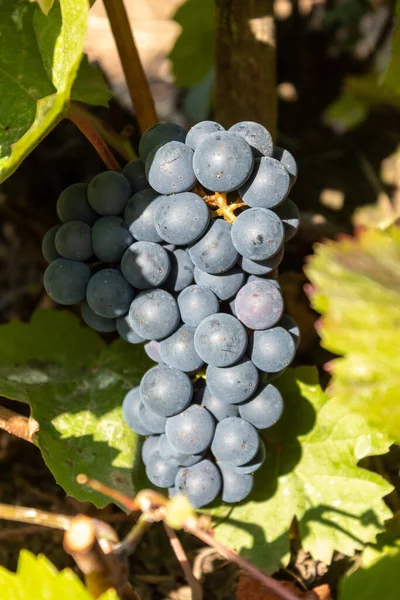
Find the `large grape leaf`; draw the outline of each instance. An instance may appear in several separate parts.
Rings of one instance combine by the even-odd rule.
[[[107,505],[109,499],[76,483],[75,478],[80,473],[85,473],[130,495],[135,493],[132,477],[132,470],[135,464],[138,438],[125,424],[122,417],[121,405],[125,392],[139,383],[141,377],[151,364],[142,349],[119,340],[107,347],[99,336],[93,331],[80,325],[79,320],[67,311],[37,311],[29,324],[14,322],[0,327],[0,395],[27,403],[31,406],[33,417],[39,422],[38,444],[47,465],[57,481],[67,493],[83,501],[91,501],[97,506]]]
[[[282,419],[273,427],[265,432],[267,458],[263,467],[255,476],[255,489],[252,500],[237,506],[231,512],[226,505],[213,510],[214,517],[225,518],[214,530],[217,538],[249,559],[258,566],[272,572],[281,564],[287,564],[289,551],[289,529],[295,516],[298,521],[303,548],[312,553],[314,558],[329,563],[335,550],[351,555],[367,543],[374,541],[385,520],[392,515],[381,498],[391,491],[391,486],[379,476],[357,466],[357,462],[367,455],[385,453],[388,448],[388,441],[384,435],[369,427],[361,416],[352,414],[334,399],[329,400],[319,385],[316,369],[307,367],[287,371],[277,382],[285,400],[285,409]]]
[[[43,600],[94,600],[92,595],[72,570],[68,569],[58,571],[50,561],[43,555],[35,556],[26,550],[21,550],[18,562],[17,573],[11,572],[0,566],[0,588],[3,592],[3,598],[15,600],[31,600],[35,598]],[[97,600],[119,600],[115,590],[110,589],[100,596]]]
[[[343,357],[331,361],[329,367],[333,377],[330,391],[350,411],[361,415],[370,423],[394,438],[400,439],[400,405],[399,400],[400,378],[400,227],[394,226],[387,231],[371,230],[362,230],[356,238],[347,237],[337,241],[330,241],[316,246],[314,255],[306,268],[306,272],[313,285],[312,306],[323,315],[319,328],[323,347]]]

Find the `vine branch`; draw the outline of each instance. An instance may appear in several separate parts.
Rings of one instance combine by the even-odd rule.
[[[36,445],[36,434],[39,430],[39,426],[36,420],[21,415],[4,407],[0,406],[0,428],[7,432]]]
[[[202,600],[203,598],[202,588],[199,581],[194,575],[188,559],[183,547],[175,531],[164,522],[164,527],[168,536],[172,548],[181,566],[187,581],[191,589],[192,596],[192,600]]]

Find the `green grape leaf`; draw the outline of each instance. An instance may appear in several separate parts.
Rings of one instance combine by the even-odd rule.
[[[182,27],[182,31],[169,55],[171,61],[177,87],[188,87],[199,83],[210,71],[214,65],[214,0],[187,0],[177,11],[174,16],[174,20]]]
[[[356,238],[348,237],[316,246],[315,252],[306,269],[306,273],[313,285],[312,306],[323,315],[319,329],[323,347],[342,356],[330,362],[329,369],[333,375],[330,391],[348,410],[365,418],[369,423],[395,439],[400,440],[400,405],[398,399],[398,392],[400,384],[400,227],[394,226],[387,231],[362,230]]]
[[[22,161],[32,150],[63,117],[68,107],[72,86],[81,61],[86,32],[89,7],[89,0],[57,0],[47,15],[43,14],[38,6],[25,0],[2,0],[0,7],[0,86],[2,90],[2,100],[0,108],[0,183],[13,173]]]
[[[382,83],[384,87],[389,89],[400,97],[400,0],[397,0],[396,5],[396,17],[397,23],[393,34],[390,59],[382,79]]]
[[[102,495],[77,484],[76,477],[79,473],[84,473],[129,495],[135,494],[131,471],[136,464],[138,437],[123,422],[121,405],[125,393],[140,382],[141,377],[151,364],[142,349],[119,340],[107,347],[98,334],[86,327],[81,326],[78,319],[67,311],[36,311],[29,324],[14,322],[0,327],[0,395],[30,404],[33,418],[39,423],[38,444],[46,463],[56,480],[68,494],[82,501],[91,501],[97,506],[105,506],[110,500]]]
[[[30,0],[30,2],[37,2],[42,12],[47,16],[52,7],[54,3],[54,0]]]
[[[71,99],[96,106],[103,106],[108,107],[109,103],[113,96],[113,94],[108,86],[104,77],[100,69],[96,66],[89,63],[86,54],[82,59],[78,72],[71,91]]]
[[[367,543],[375,541],[376,535],[383,529],[383,521],[392,515],[381,498],[391,492],[391,486],[379,476],[357,466],[357,462],[367,455],[385,453],[388,449],[389,443],[385,436],[369,427],[361,416],[351,414],[334,399],[329,399],[319,386],[316,368],[304,367],[285,372],[276,382],[284,398],[285,408],[282,418],[276,425],[264,432],[267,454],[265,464],[255,475],[255,487],[250,501],[234,507],[220,506],[213,510],[214,517],[221,519],[214,530],[217,539],[247,558],[259,567],[271,572],[289,560],[289,531],[293,518],[297,518],[303,548],[311,553],[314,558],[329,563],[335,550],[351,555]]]
[[[73,571],[69,569],[58,571],[54,565],[43,555],[36,556],[25,550],[21,550],[16,574],[0,566],[0,588],[5,592],[8,599],[19,600],[29,600],[33,597],[44,600],[93,600],[93,596]],[[119,600],[115,590],[111,589],[99,596],[98,600]]]

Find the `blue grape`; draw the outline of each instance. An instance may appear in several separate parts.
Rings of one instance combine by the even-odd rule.
[[[282,204],[274,209],[274,211],[282,221],[284,229],[285,241],[286,242],[293,238],[293,237],[297,232],[299,228],[300,224],[300,212],[298,208],[294,202],[288,198],[282,203]]]
[[[164,433],[165,429],[166,421],[166,417],[161,416],[156,414],[152,411],[147,408],[143,403],[141,403],[138,410],[139,418],[145,428],[153,434],[160,434]]]
[[[235,417],[239,416],[238,407],[233,404],[229,404],[217,398],[210,390],[207,385],[203,391],[201,401],[201,405],[207,409],[214,417],[217,421],[221,421],[226,418],[231,417]]]
[[[187,250],[179,248],[173,251],[168,251],[171,266],[169,274],[163,285],[164,288],[171,292],[179,292],[184,289],[192,283],[193,279],[194,266]]]
[[[97,314],[105,318],[118,317],[126,314],[134,297],[134,290],[117,269],[102,269],[92,276],[87,287],[86,298],[91,309]]]
[[[176,301],[170,293],[160,289],[147,290],[138,295],[134,300],[131,305],[129,314],[131,321],[132,328],[142,337],[149,340],[160,340],[172,334],[178,326],[180,319],[179,311]]]
[[[231,230],[232,226],[223,219],[215,219],[203,237],[189,248],[189,253],[194,264],[203,271],[213,274],[218,274],[226,272],[234,266],[238,259],[238,253],[233,245],[231,237]]]
[[[150,288],[156,288],[162,284],[166,279],[170,270],[170,260],[167,251],[161,246],[153,242],[140,241],[134,243],[128,247],[123,256],[121,262],[121,270],[126,280],[138,289],[144,290]]]
[[[282,246],[280,250],[272,257],[268,259],[261,261],[253,261],[247,258],[241,257],[239,259],[239,265],[243,271],[249,274],[258,276],[271,275],[276,268],[278,267],[282,260],[284,255],[284,246]]]
[[[120,336],[126,341],[132,344],[137,344],[142,343],[145,341],[142,337],[138,335],[132,327],[130,321],[129,314],[116,318],[116,324],[117,330]]]
[[[144,426],[141,421],[139,417],[139,408],[141,404],[141,400],[139,391],[139,387],[135,387],[128,392],[125,397],[123,401],[122,409],[124,421],[128,426],[131,429],[136,433],[140,435],[148,435],[151,433]]]
[[[186,454],[178,452],[168,441],[167,436],[164,434],[160,436],[159,447],[159,451],[161,455],[167,458],[171,458],[177,462],[181,466],[192,466],[197,463],[201,461],[204,456],[204,453],[194,454]]]
[[[271,283],[267,280],[257,280],[246,284],[238,293],[235,300],[236,317],[247,327],[251,329],[260,330],[266,329],[275,325],[282,316],[284,305],[282,296],[279,290]]]
[[[116,320],[113,318],[105,318],[95,313],[90,307],[86,301],[81,304],[81,315],[85,323],[94,330],[99,332],[104,333],[112,332],[116,330]]]
[[[202,359],[208,364],[218,367],[224,367],[232,365],[242,357],[247,347],[247,333],[241,322],[231,315],[220,313],[215,315],[212,315],[203,320],[197,328],[195,333],[194,344],[197,352]]]
[[[143,189],[148,188],[148,183],[145,172],[145,167],[144,162],[140,159],[136,159],[131,161],[124,167],[122,172],[129,182],[131,186],[132,190],[134,194],[139,191]]]
[[[92,226],[99,217],[99,214],[95,212],[89,204],[87,197],[88,187],[87,183],[75,183],[63,190],[58,199],[56,208],[58,216],[61,222],[65,223],[71,221],[81,221]]]
[[[245,276],[244,272],[236,267],[220,275],[214,275],[207,273],[195,266],[194,273],[194,277],[197,284],[201,286],[209,288],[217,297],[219,300],[223,301],[228,300],[234,296],[242,286],[245,280]]]
[[[298,174],[297,166],[296,162],[292,154],[287,150],[279,147],[275,147],[273,155],[275,159],[279,160],[288,171],[291,178],[291,185],[293,186],[297,178],[297,172]]]
[[[152,150],[147,157],[145,165],[147,178],[151,187],[162,194],[173,194],[187,191],[193,187],[196,181],[195,175],[193,169],[193,150],[183,143],[175,141],[171,141]]]
[[[147,437],[144,442],[141,448],[141,455],[143,463],[146,465],[149,461],[151,457],[154,453],[158,451],[159,442],[161,437],[160,435],[152,435]]]
[[[55,247],[55,238],[57,233],[60,228],[60,225],[54,225],[51,229],[47,231],[42,240],[42,254],[46,261],[46,262],[50,263],[60,257],[60,255],[57,251]]]
[[[280,219],[275,213],[268,209],[260,208],[250,208],[239,215],[233,224],[231,234],[233,244],[238,252],[244,257],[256,261],[265,260],[275,255],[281,248],[284,238],[284,231],[282,223]]]
[[[278,324],[278,326],[282,327],[288,331],[292,336],[295,343],[296,351],[300,343],[300,331],[299,327],[293,318],[287,314],[284,314]]]
[[[146,474],[151,483],[161,488],[167,488],[173,486],[180,466],[174,461],[161,456],[158,452],[151,453],[151,455],[146,466]]]
[[[262,277],[254,275],[250,275],[247,279],[246,283],[250,283],[256,281],[262,281],[266,280],[273,285],[278,289],[280,289],[280,284],[278,280],[271,277],[270,276],[266,277]]]
[[[209,365],[206,372],[206,377],[207,385],[213,395],[225,403],[236,404],[246,401],[256,392],[259,380],[258,370],[246,355],[235,365],[222,368]]]
[[[179,470],[175,480],[175,488],[181,493],[187,496],[194,508],[199,508],[212,502],[219,494],[221,487],[221,475],[219,470],[215,464],[208,460],[204,460],[191,467],[186,467]]]
[[[288,171],[280,162],[273,158],[261,157],[263,158],[256,159],[253,171],[249,179],[239,190],[239,194],[247,205],[254,207],[260,207],[268,209],[276,207],[282,203],[289,193],[290,185],[290,177]]]
[[[160,352],[160,343],[156,341],[150,341],[144,345],[144,349],[148,357],[152,360],[157,363],[162,363]]]
[[[239,135],[245,139],[252,149],[254,155],[257,156],[263,155],[264,156],[272,156],[273,150],[273,143],[272,136],[264,126],[258,123],[250,121],[243,121],[245,122],[240,122],[232,126],[229,130],[232,133]]]
[[[150,410],[161,416],[170,417],[179,413],[187,407],[191,400],[193,392],[192,384],[190,379],[185,373],[173,368],[162,366],[156,366],[146,372],[141,381],[140,386],[140,394],[143,404]]]
[[[255,331],[252,340],[250,348],[250,356],[255,365],[262,371],[268,373],[276,373],[290,365],[294,358],[296,347],[292,336],[287,330],[279,326],[262,331]]]
[[[86,261],[93,255],[93,250],[91,236],[91,230],[90,226],[83,222],[75,221],[70,221],[62,225],[55,234],[55,247],[60,256],[71,260]]]
[[[205,232],[210,220],[209,210],[206,204],[200,196],[191,192],[184,192],[175,194],[171,196],[163,196],[156,209],[154,216],[154,226],[161,237],[167,242],[178,245],[186,245],[192,243],[196,240]]]
[[[122,213],[128,200],[132,194],[132,189],[128,180],[123,174],[113,171],[105,171],[95,176],[88,185],[88,200],[91,207],[98,213],[105,216],[116,216]]]
[[[173,123],[163,122],[156,124],[145,131],[140,140],[139,147],[139,155],[142,160],[145,161],[150,152],[158,145],[173,141],[185,142],[186,132],[181,126]]]
[[[219,131],[225,131],[224,127],[216,122],[212,121],[202,121],[193,126],[189,131],[186,137],[185,143],[191,148],[195,150],[201,141],[206,137],[212,133],[215,133]]]
[[[198,285],[190,285],[181,291],[177,299],[181,317],[183,322],[194,327],[198,326],[202,320],[211,315],[219,312],[219,301],[213,292],[206,287],[202,287]]]
[[[119,261],[127,248],[133,243],[133,239],[121,217],[113,216],[99,218],[92,228],[92,238],[93,250],[98,259],[104,262],[112,263]]]
[[[215,457],[227,465],[238,466],[244,465],[254,458],[259,448],[260,440],[256,429],[249,422],[237,417],[233,417],[225,419],[217,424],[211,449]]]
[[[127,202],[124,212],[124,219],[132,236],[138,241],[160,242],[162,239],[159,235],[154,225],[154,214],[156,209],[162,198],[158,193],[151,189],[147,188],[136,192]]]
[[[265,446],[261,438],[259,448],[254,458],[244,465],[238,466],[228,464],[223,461],[218,461],[218,465],[222,471],[222,469],[228,469],[233,471],[238,474],[243,475],[248,474],[252,474],[259,470],[263,464],[266,458],[266,453]]]
[[[270,427],[276,423],[280,418],[284,408],[282,396],[277,388],[271,384],[267,384],[257,391],[256,395],[249,401],[239,406],[240,417],[248,421],[258,429],[265,429]]]
[[[187,325],[183,325],[169,337],[160,342],[160,353],[162,361],[167,365],[189,373],[195,371],[205,364],[195,350],[194,342],[195,328]]]
[[[55,302],[65,305],[72,305],[81,302],[85,299],[87,286],[91,277],[91,270],[86,264],[81,262],[68,260],[63,258],[58,258],[47,267],[44,274],[44,286],[47,293]]]
[[[224,466],[221,467],[219,462],[219,465],[222,476],[222,501],[230,503],[239,502],[245,499],[251,493],[253,486],[253,476],[250,474],[239,474],[232,470]]]
[[[240,136],[230,132],[222,131],[209,134],[198,144],[194,153],[193,162],[194,173],[199,182],[206,188],[218,192],[230,192],[235,190],[244,184],[252,172],[254,160],[252,151],[248,143]]]
[[[166,425],[166,436],[169,443],[179,453],[192,455],[201,453],[208,449],[213,439],[215,428],[214,418],[206,409],[198,405],[193,405],[168,419]]]

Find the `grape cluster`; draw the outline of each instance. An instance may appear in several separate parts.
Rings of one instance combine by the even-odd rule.
[[[207,121],[196,124],[188,133],[179,125],[161,122],[145,132],[139,144],[139,159],[129,163],[121,173],[107,171],[95,176],[89,184],[74,184],[62,192],[56,205],[61,224],[52,228],[43,238],[43,254],[49,263],[44,276],[45,291],[58,303],[70,305],[80,302],[83,321],[99,332],[116,331],[131,344],[145,343],[146,354],[157,364],[144,375],[139,386],[131,390],[122,402],[126,424],[146,439],[142,447],[142,456],[150,482],[173,493],[184,492],[196,508],[212,502],[220,492],[224,502],[241,502],[252,490],[253,474],[265,460],[265,447],[257,431],[274,425],[283,412],[283,398],[272,382],[293,360],[300,336],[295,322],[286,314],[275,272],[284,255],[284,243],[296,233],[299,225],[299,211],[288,195],[297,175],[296,161],[289,152],[273,146],[271,135],[263,126],[252,122],[238,123],[228,131],[216,122]]]

